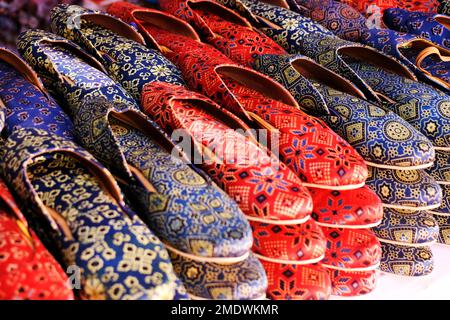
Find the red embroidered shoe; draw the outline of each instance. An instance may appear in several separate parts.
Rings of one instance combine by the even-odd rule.
[[[138,21],[141,30],[151,42],[156,43],[162,52],[179,67],[191,88],[204,94],[250,124],[252,128],[262,128],[268,130],[270,136],[275,136],[279,139],[268,138],[268,144],[278,148],[280,159],[301,178],[305,186],[320,188],[348,190],[363,186],[368,173],[365,162],[349,144],[331,130],[321,121],[302,112],[289,92],[276,82],[250,69],[238,66],[231,60],[210,46],[199,42],[195,32],[182,21],[171,16],[157,11],[148,9],[144,11],[140,10],[128,14],[122,11],[122,16],[127,14],[129,21]]]
[[[331,282],[327,270],[320,266],[310,265],[281,264],[260,260],[266,271],[268,282],[268,287],[267,294],[268,298],[275,300],[324,300],[328,299],[331,293]]]
[[[321,262],[323,266],[332,269],[351,271],[367,271],[376,269],[379,266],[381,258],[381,244],[373,232],[367,229],[349,229],[327,228],[323,227],[323,231],[327,242],[327,249],[325,254],[325,258]]]
[[[334,270],[328,269],[329,274],[331,279],[332,287],[332,295],[349,297],[353,296],[357,296],[367,294],[371,292],[376,288],[378,275],[376,270],[368,271],[354,271]]]
[[[166,83],[152,83],[145,86],[142,95],[142,107],[144,112],[150,116],[169,134],[179,134],[193,140],[194,145],[204,158],[200,159],[202,167],[208,175],[236,201],[249,220],[270,223],[275,221],[279,224],[299,224],[308,220],[312,209],[312,200],[307,190],[293,172],[264,149],[250,136],[246,136],[238,131],[245,133],[249,128],[240,120],[205,97],[190,91],[183,87]]]
[[[289,264],[307,264],[316,263],[324,259],[326,242],[322,231],[315,221],[310,220],[305,223],[298,225],[279,225],[251,222],[253,233],[254,241],[252,250],[260,260],[264,261]]]
[[[28,228],[27,222],[17,206],[12,196],[4,183],[0,179],[0,300],[73,300],[74,296],[72,291],[69,286],[68,278],[60,266],[43,245],[33,231]]]
[[[344,191],[319,189],[313,188],[309,188],[313,201],[313,209],[312,218],[316,220],[318,225],[326,227],[333,227],[357,229],[358,228],[371,228],[379,225],[383,218],[383,209],[381,200],[369,187],[365,186],[356,190]]]

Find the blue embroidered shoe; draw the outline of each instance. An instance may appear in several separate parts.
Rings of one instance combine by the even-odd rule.
[[[161,82],[184,85],[184,81],[180,71],[166,58],[158,51],[146,47],[144,39],[136,30],[124,22],[105,13],[90,10],[74,5],[62,5],[55,6],[51,12],[52,30],[57,34],[75,42],[101,62],[108,72],[109,76],[123,86],[139,103],[141,99],[141,93],[145,85],[152,82]]]
[[[182,280],[191,299],[200,300],[208,299],[219,300],[256,300],[265,299],[267,286],[268,286],[266,274],[262,265],[256,257],[252,254],[245,260],[241,262],[233,264],[227,264],[201,263],[183,257],[174,253],[170,253],[175,272],[177,273]]]
[[[141,217],[159,236],[170,250],[203,261],[225,262],[229,263],[245,259],[252,245],[252,238],[250,226],[237,205],[222,192],[207,178],[198,174],[193,167],[174,158],[171,154],[173,146],[162,132],[159,127],[138,111],[138,107],[132,98],[115,82],[74,54],[77,46],[68,40],[63,48],[55,40],[48,45],[43,39],[59,39],[57,35],[33,33],[34,38],[23,35],[21,39],[22,50],[28,50],[26,46],[37,47],[42,57],[47,59],[47,69],[43,70],[36,66],[54,86],[60,88],[60,100],[70,107],[79,141],[88,149],[125,183],[124,189],[128,197],[134,200]],[[62,81],[59,86],[54,85],[61,79],[69,79],[74,76],[73,71],[77,72],[74,81]],[[81,99],[73,101],[71,92],[75,92]],[[102,82],[103,86],[94,85]]]
[[[256,61],[256,69],[272,78],[287,88],[301,106],[310,113],[319,117],[327,123],[331,128],[345,139],[365,158],[366,162],[372,166],[390,169],[416,169],[430,167],[435,159],[434,150],[431,142],[400,117],[392,112],[387,111],[370,102],[364,100],[364,95],[350,83],[338,75],[328,70],[302,55],[282,56],[267,55],[259,57]]]
[[[382,247],[382,257],[380,265],[380,270],[383,272],[404,276],[415,277],[428,275],[434,270],[434,261],[432,252],[430,247],[411,247],[385,243],[381,243]]]
[[[386,208],[384,210],[384,216],[381,224],[373,228],[372,229],[381,242],[409,246],[418,246],[431,245],[437,241],[439,233],[439,226],[432,214],[424,211],[414,212],[403,211]]]
[[[448,245],[450,245],[450,215],[436,215],[435,213],[434,217],[438,224],[439,228],[439,232],[438,243]]]
[[[10,135],[15,130],[22,128],[39,128],[53,134],[65,137],[69,139],[73,139],[73,130],[72,123],[69,118],[46,91],[36,74],[22,59],[12,52],[4,48],[0,48],[0,133],[5,123],[5,113],[6,115],[6,135]]]
[[[440,184],[441,189],[442,187],[442,194],[443,194],[441,206],[432,210],[431,212],[435,214],[439,214],[450,215],[450,185],[447,181],[445,184]]]
[[[450,17],[443,15],[437,15],[433,13],[417,12],[413,12],[399,8],[390,8],[385,11],[383,17],[384,22],[389,29],[395,30],[401,32],[417,35],[429,40],[436,44],[444,47],[450,49]]]
[[[426,172],[437,181],[440,183],[444,182],[445,183],[450,183],[450,151],[445,151],[439,149],[435,151],[436,159],[433,167],[427,168]]]
[[[20,199],[34,212],[34,220],[39,221],[57,246],[59,258],[64,261],[65,267],[78,267],[81,284],[80,294],[83,298],[116,300],[131,299],[170,299],[174,298],[176,277],[173,271],[169,256],[162,243],[124,203],[120,190],[110,173],[88,153],[73,142],[39,129],[24,128],[16,131],[10,135],[5,146],[5,155],[0,164],[3,170],[5,179],[15,190]]]
[[[366,183],[381,199],[384,207],[399,209],[407,209],[416,211],[423,210],[432,210],[440,207],[441,203],[444,199],[442,186],[438,183],[422,170],[394,170],[369,167],[369,177]]]

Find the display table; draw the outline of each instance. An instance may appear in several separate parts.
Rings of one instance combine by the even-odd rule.
[[[377,288],[370,294],[358,297],[345,298],[343,297],[331,297],[331,300],[345,300],[349,299],[366,300],[416,300],[423,299],[427,300],[436,299],[445,300],[450,299],[450,274],[449,270],[450,262],[450,246],[434,245],[432,248],[435,259],[435,269],[429,276],[415,278],[398,276],[394,275],[381,273],[378,282]]]

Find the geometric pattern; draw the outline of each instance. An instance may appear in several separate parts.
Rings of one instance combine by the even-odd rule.
[[[416,212],[403,212],[388,208],[385,208],[383,222],[378,226],[371,229],[374,232],[381,242],[390,242],[402,245],[426,245],[434,243],[437,239],[439,234],[439,227],[436,221],[430,213],[422,211]]]
[[[436,160],[435,161],[434,166],[430,167],[425,170],[432,178],[439,182],[450,182],[450,151],[438,150],[435,151],[436,156]]]
[[[328,272],[330,276],[332,285],[332,295],[340,296],[349,297],[357,296],[367,294],[371,292],[376,288],[377,280],[377,270],[365,271],[335,270],[328,269]]]
[[[328,299],[331,293],[331,283],[326,269],[318,265],[309,265],[281,264],[260,260],[266,271],[268,283],[268,287],[267,292],[268,298],[275,300],[324,300]]]
[[[441,14],[448,15],[450,15],[450,1],[448,0],[440,0],[440,3],[437,12]]]
[[[438,243],[444,244],[446,245],[450,245],[450,216],[437,215],[433,215],[438,224],[439,228],[439,232]]]
[[[1,257],[0,262],[0,300],[73,300],[74,296],[72,291],[68,284],[68,278],[59,264],[47,250],[33,231],[29,228],[26,220],[19,209],[7,187],[1,179],[0,182],[0,252]]]
[[[87,152],[71,141],[48,133],[40,129],[23,128],[14,132],[7,140],[5,156],[1,164],[6,182],[12,186],[22,201],[35,213],[36,219],[41,220],[58,251],[65,267],[74,265],[80,267],[81,283],[81,297],[89,299],[113,300],[134,299],[173,299],[175,291],[176,280],[167,251],[157,237],[149,230],[138,216],[125,205],[120,189],[110,173]]]
[[[382,250],[382,257],[380,267],[381,271],[398,275],[415,277],[428,275],[434,270],[434,264],[433,255],[430,247],[411,247],[381,242]]]
[[[179,276],[185,286],[187,291],[193,299],[234,300],[251,300],[264,298],[267,287],[267,280],[263,266],[252,253],[244,260],[240,262],[231,264],[217,264],[213,263],[196,261],[170,251],[169,253],[171,258],[175,273]]]
[[[433,213],[443,215],[450,216],[450,184],[441,184],[440,187],[441,187],[443,196],[442,197],[442,201],[441,206],[437,208],[432,210]]]

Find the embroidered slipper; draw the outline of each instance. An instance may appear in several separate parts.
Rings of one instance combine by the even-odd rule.
[[[15,130],[22,128],[37,128],[42,129],[56,135],[60,135],[69,139],[73,139],[73,128],[72,123],[69,118],[45,90],[41,82],[34,71],[20,58],[10,50],[4,48],[0,48],[0,109],[5,112],[0,112],[4,116],[6,113],[6,123],[5,118],[0,116],[0,121],[6,125],[6,135],[10,134]],[[4,125],[0,124],[0,132]]]
[[[328,270],[330,277],[332,285],[332,295],[339,296],[347,297],[351,297],[363,295],[367,294],[371,292],[376,288],[377,284],[378,275],[376,270],[368,271],[360,271],[338,270]]]
[[[440,244],[450,245],[450,215],[443,215],[433,214],[435,220],[436,220],[439,227],[439,231],[438,242]]]
[[[257,258],[263,261],[286,264],[303,264],[301,265],[316,263],[322,260],[325,255],[325,248],[326,242],[322,230],[313,220],[311,220],[299,225],[278,225],[255,222],[251,222],[253,233],[254,241],[252,250]]]
[[[346,3],[352,6],[357,9],[364,14],[370,14],[374,11],[377,15],[381,15],[384,11],[390,8],[399,8],[406,9],[410,11],[425,12],[434,12],[438,6],[438,5],[441,0],[380,0],[340,0],[341,2]],[[376,10],[372,10],[375,8]]]
[[[434,268],[434,264],[433,255],[430,247],[411,247],[385,243],[381,243],[382,247],[382,257],[380,266],[380,270],[383,272],[404,276],[413,277],[424,276],[430,274]]]
[[[327,270],[321,266],[315,265],[282,264],[265,261],[260,261],[266,271],[268,283],[267,293],[268,299],[279,300],[327,300],[331,293],[331,282]]]
[[[40,129],[21,129],[11,134],[7,141],[5,156],[0,164],[7,182],[14,187],[21,200],[34,212],[36,221],[40,221],[59,249],[58,253],[66,266],[76,266],[79,270],[81,285],[80,295],[87,299],[117,300],[128,299],[173,299],[175,290],[175,277],[167,251],[159,240],[130,209],[126,207],[119,188],[109,172],[88,153],[72,142],[61,137],[52,135]]]
[[[433,167],[427,168],[425,171],[434,179],[441,185],[446,184],[450,184],[450,151],[443,150],[437,149],[435,152],[436,159]]]
[[[148,82],[163,82],[184,85],[184,81],[180,72],[175,66],[158,51],[145,47],[145,42],[141,35],[129,25],[122,21],[105,13],[86,9],[75,5],[60,4],[52,9],[51,14],[52,31],[74,42],[91,54],[106,68],[110,77],[117,82],[131,94],[136,101],[140,102],[142,89]]]
[[[309,188],[313,201],[313,210],[311,217],[316,220],[318,225],[325,227],[347,228],[354,229],[375,227],[380,224],[383,217],[382,203],[380,199],[368,186],[359,189],[347,191],[329,190]]]
[[[440,207],[431,209],[429,211],[434,214],[449,215],[450,215],[450,184],[439,184],[442,190],[442,202]]]
[[[367,22],[365,17],[359,12],[348,4],[331,0],[287,0],[292,10],[319,23],[339,37],[346,40],[358,42],[360,41],[362,35],[362,31],[367,28]]]
[[[385,208],[383,220],[379,226],[372,228],[372,230],[381,242],[414,247],[432,245],[438,239],[439,231],[439,226],[432,214],[424,211],[414,212],[402,211],[393,209]]]
[[[199,263],[172,252],[170,254],[175,271],[183,282],[191,299],[196,300],[261,300],[266,298],[267,280],[263,266],[252,254],[247,258],[240,262],[232,264]]]
[[[450,92],[450,62],[448,62],[448,56],[450,56],[450,50],[435,44],[426,39],[413,35],[400,33],[392,30],[374,28],[364,32],[361,42],[397,59],[405,65],[416,75],[419,80],[426,82],[445,92]]]
[[[427,13],[423,12],[412,12],[399,8],[390,8],[384,12],[383,20],[387,27],[390,29],[423,37],[431,41],[436,44],[450,49],[450,17],[443,15],[437,15],[431,12]]]
[[[268,56],[259,57],[256,62],[256,69],[272,78],[286,87],[304,109],[324,120],[331,128],[350,143],[365,159],[370,166],[392,169],[417,169],[432,166],[435,157],[433,147],[430,141],[399,116],[365,100],[365,96],[348,81],[306,57],[300,55],[284,56]]]
[[[325,257],[320,264],[329,269],[349,271],[366,271],[375,270],[379,265],[381,257],[381,250],[380,243],[372,231],[368,229],[360,229],[356,230],[352,229],[332,228],[323,227],[323,231],[327,242],[327,249],[325,253]]]
[[[431,210],[439,208],[443,200],[445,201],[443,194],[443,186],[440,185],[423,170],[392,170],[369,167],[369,177],[366,183],[381,199],[384,207],[396,209],[407,209],[415,211]]]
[[[351,147],[324,125],[313,118],[308,116],[296,108],[296,104],[285,89],[251,70],[237,65],[213,48],[205,44],[201,44],[193,31],[181,20],[154,10],[146,10],[144,15],[139,15],[144,34],[158,44],[160,48],[170,60],[176,63],[183,73],[190,87],[206,95],[236,115],[249,121],[252,127],[266,129],[272,134],[281,134],[280,156],[289,167],[297,173],[307,186],[322,188],[352,189],[362,186],[365,176],[365,170],[363,161]],[[250,90],[273,109],[283,107],[267,121],[262,114],[263,110],[247,107],[245,102],[252,103],[258,101],[241,96],[237,98],[224,82],[224,74],[233,78],[238,77],[251,85],[254,90]],[[291,112],[290,119],[297,122],[290,124],[283,116],[284,112]],[[264,86],[273,88],[263,96],[258,92]],[[296,131],[291,130],[290,126],[296,127]],[[337,159],[345,157],[342,162]],[[302,134],[302,140],[297,136]],[[162,19],[166,24],[160,23]]]
[[[179,130],[193,142],[193,146],[202,154],[201,165],[205,172],[236,201],[249,220],[266,223],[289,224],[299,224],[308,220],[312,209],[312,200],[307,190],[300,181],[289,169],[266,150],[261,148],[253,138],[240,133],[250,130],[244,123],[227,111],[223,110],[212,101],[183,87],[160,83],[152,83],[144,87],[142,106],[144,113],[148,114],[169,134],[173,134],[174,130]]]
[[[285,50],[275,42],[261,32],[252,28],[251,24],[236,13],[214,1],[206,0],[160,0],[159,4],[162,10],[166,11],[191,24],[200,34],[206,43],[210,44],[237,63],[251,67],[255,58],[259,55],[264,54],[286,54]],[[119,3],[111,6],[109,10],[114,14],[114,11],[124,11],[123,4]],[[138,8],[135,7],[133,11],[139,14]]]
[[[33,231],[29,227],[27,221],[19,209],[7,187],[1,179],[0,182],[0,294],[0,300],[73,300],[74,296],[69,284],[69,280],[59,264],[47,250]]]

